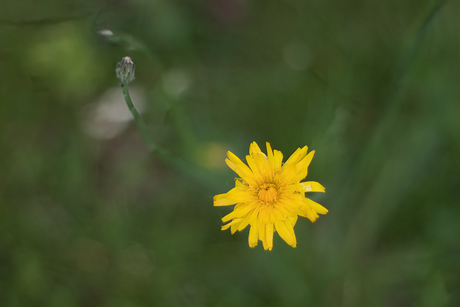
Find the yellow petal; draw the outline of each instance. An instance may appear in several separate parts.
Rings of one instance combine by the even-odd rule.
[[[282,168],[281,172],[279,175],[279,179],[278,181],[281,186],[285,186],[293,182],[293,179],[296,175],[297,174],[296,169],[296,165],[292,163],[288,164],[285,163]]]
[[[318,217],[319,217],[317,213],[313,210],[311,206],[310,206],[305,203],[301,210],[305,213],[305,215],[311,222],[315,222]]]
[[[299,161],[296,165],[296,176],[294,180],[297,181],[299,181],[306,177],[308,173],[308,167],[310,164],[313,158],[315,151],[311,151],[306,157]]]
[[[277,206],[276,210],[280,212],[277,215],[277,219],[282,220],[289,217],[293,216],[297,216],[297,214],[294,214],[286,209],[284,206]],[[282,214],[283,218],[279,218]]]
[[[257,207],[257,203],[242,203],[237,205],[236,205],[233,211],[222,218],[222,221],[225,222],[229,221],[232,219],[239,218],[243,218],[253,210]]]
[[[266,240],[262,240],[263,245],[264,249],[265,250],[269,249],[269,248],[268,244]]]
[[[257,202],[249,202],[247,203],[242,203],[235,206],[234,209],[235,214],[239,217],[242,217],[246,215],[250,212],[255,209],[258,209],[259,206]]]
[[[269,159],[269,160],[273,158],[273,152],[271,146],[269,142],[266,142],[267,155]]]
[[[238,188],[247,190],[249,187],[245,184],[244,184],[242,179],[237,178],[235,181],[235,187]]]
[[[306,156],[308,149],[307,145],[302,148],[298,148],[291,156],[286,162],[287,165],[289,163],[296,164],[300,161]]]
[[[268,213],[269,218],[269,222],[272,223],[274,223],[276,220],[276,215],[273,208],[271,207],[267,209],[266,209]]]
[[[269,168],[269,174],[270,178],[274,178],[273,177],[275,169],[275,162],[273,152],[270,143],[266,142],[267,155]]]
[[[258,208],[254,208],[254,210],[250,213],[247,214],[243,219],[238,227],[238,231],[242,231],[248,224],[252,224],[256,222],[257,216],[259,212]]]
[[[273,236],[274,228],[272,223],[268,223],[267,225],[266,223],[266,241],[268,249],[268,250],[272,250],[273,246]]]
[[[263,241],[264,243],[264,249],[266,244],[266,242],[265,244],[266,238],[266,228],[265,223],[261,222],[260,218],[258,222],[259,236],[259,240]]]
[[[227,194],[226,193],[224,194],[215,195],[213,201],[213,205],[216,206],[226,206],[235,204],[238,201],[227,198]]]
[[[261,152],[261,151],[257,143],[256,142],[252,142],[250,145],[250,147],[249,151],[250,155],[255,155]]]
[[[228,159],[224,160],[230,168],[236,173],[245,181],[250,185],[255,183],[254,180],[254,176],[252,172],[249,167],[245,164],[235,155],[231,152],[229,150],[227,153]]]
[[[278,233],[283,240],[288,244],[293,247],[296,247],[296,241],[295,234],[293,230],[292,226],[289,222],[285,223],[284,221],[278,221],[275,223],[275,227]]]
[[[238,217],[235,213],[235,211],[234,211],[230,212],[230,213],[226,215],[221,219],[224,223],[237,218],[241,218],[243,217]]]
[[[297,219],[298,221],[298,216],[296,215],[294,216],[288,216],[287,218],[288,220],[292,226],[293,227],[295,226]]]
[[[282,162],[283,158],[283,154],[279,151],[278,150],[274,150],[274,171],[276,172],[280,172],[281,170]]]
[[[299,188],[298,189],[298,185],[293,184],[282,187],[279,191],[280,197],[287,196],[289,196],[296,192]]]
[[[291,215],[295,215],[306,216],[304,212],[302,209],[303,205],[301,201],[287,200],[280,200],[278,203],[291,213]]]
[[[305,197],[305,202],[316,212],[320,214],[327,214],[328,212],[328,210],[324,207],[318,203],[310,199],[306,198]]]
[[[220,194],[215,196],[214,199],[214,206],[226,206],[241,202],[249,202],[254,201],[255,197],[249,192],[248,192],[246,188],[235,187],[228,192],[224,194]]]
[[[301,192],[325,192],[325,188],[322,185],[317,182],[313,181],[306,181],[308,182],[303,182],[299,184],[299,188],[298,191]]]
[[[269,213],[269,211],[265,208],[264,208],[259,211],[259,221],[265,224],[268,223],[269,223],[270,218]]]
[[[247,155],[246,158],[246,160],[249,166],[252,171],[257,184],[261,184],[263,181],[263,176],[262,176],[258,166],[255,161],[254,158],[255,157],[251,155]]]
[[[229,228],[231,228],[229,227],[233,224],[231,224],[233,221],[230,223],[228,223],[222,226],[221,225],[221,230],[223,230],[223,231]]]
[[[256,246],[257,246],[259,238],[259,230],[257,220],[255,223],[251,225],[248,240],[249,246],[252,248]]]
[[[258,155],[253,156],[254,161],[257,166],[258,169],[265,182],[270,182],[273,176],[273,172],[270,167],[269,165],[268,158],[262,153],[256,154]]]
[[[231,233],[232,235],[237,231],[239,224],[240,223],[234,223],[236,224],[232,224],[231,227]]]
[[[277,208],[276,207],[273,211],[275,216],[275,221],[278,221],[285,220],[286,216],[286,214],[284,212]],[[280,205],[279,207],[281,207]]]
[[[301,150],[302,149],[298,148],[296,150],[288,159],[284,164],[285,165],[290,164],[294,164],[296,163],[301,152]]]
[[[242,219],[236,219],[232,221],[233,222],[227,223],[228,224],[222,226],[221,229],[221,230],[225,230],[229,228],[230,228],[230,226],[237,224],[239,224],[240,223]]]

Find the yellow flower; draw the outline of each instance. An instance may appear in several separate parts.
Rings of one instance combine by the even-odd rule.
[[[311,181],[301,182],[307,175],[309,165],[314,155],[314,150],[307,154],[308,147],[298,148],[285,163],[282,162],[283,156],[280,151],[272,150],[270,144],[266,142],[267,156],[262,152],[255,142],[250,145],[249,154],[246,158],[249,167],[231,152],[227,153],[228,157],[225,161],[232,170],[239,175],[235,182],[235,188],[224,194],[214,196],[214,206],[226,206],[236,204],[233,211],[221,219],[225,222],[230,222],[222,227],[222,231],[231,228],[232,234],[245,228],[250,224],[250,229],[248,241],[251,248],[256,246],[261,240],[265,250],[273,250],[273,233],[277,232],[284,241],[292,247],[296,247],[296,239],[293,227],[295,226],[298,216],[306,217],[313,222],[318,218],[318,214],[325,214],[329,211],[319,204],[305,197],[305,192],[325,192],[325,188],[317,182]]]

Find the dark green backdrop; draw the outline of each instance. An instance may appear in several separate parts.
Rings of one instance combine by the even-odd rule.
[[[460,306],[460,26],[460,2],[431,0],[346,1],[332,0],[155,0],[80,0],[64,1],[2,0],[0,18],[0,306],[88,306],[345,306]],[[273,252],[248,248],[248,229],[234,235],[220,230],[221,219],[230,209],[212,207],[212,196],[230,190],[235,176],[224,164],[227,149],[244,158],[252,140],[262,145],[267,141],[287,156],[305,144],[316,151],[307,179],[322,183],[328,192],[311,197],[330,210],[314,224],[301,218],[295,228],[299,246],[293,250],[276,235]],[[129,56],[136,62],[136,79],[129,88],[155,140],[174,154],[208,169],[201,181],[147,152],[147,147],[125,107],[114,67],[123,56]]]

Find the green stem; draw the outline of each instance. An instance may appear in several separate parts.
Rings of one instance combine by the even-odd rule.
[[[217,183],[214,181],[210,181],[209,178],[211,178],[206,170],[203,169],[186,161],[174,156],[169,152],[156,143],[152,138],[148,130],[147,126],[141,117],[137,110],[133,104],[129,94],[128,85],[126,84],[122,84],[123,93],[124,95],[125,101],[129,109],[132,114],[139,129],[148,146],[150,152],[157,155],[159,158],[181,172],[186,174],[190,177],[199,181],[210,187],[214,187]]]
[[[126,103],[135,120],[135,121],[139,128],[146,142],[149,149],[152,153],[155,153],[164,154],[164,150],[155,143],[151,137],[148,131],[148,129],[145,123],[141,117],[137,110],[133,104],[129,94],[128,85],[126,84],[122,84],[122,87],[125,100]]]
[[[160,83],[159,87],[161,95],[164,96],[165,103],[165,107],[171,115],[171,119],[184,146],[185,150],[190,151],[194,151],[196,146],[196,138],[191,123],[187,114],[182,107],[181,102],[177,98],[173,97],[165,91],[163,86]],[[149,48],[132,36],[121,33],[121,34],[110,36],[109,40],[114,43],[120,44],[127,47],[133,48],[142,52],[150,61],[154,65],[157,76],[155,77],[161,77],[164,73],[164,68],[159,58],[149,50]],[[126,99],[126,94],[124,89],[125,97]]]

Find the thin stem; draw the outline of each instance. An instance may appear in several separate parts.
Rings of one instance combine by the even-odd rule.
[[[133,104],[129,94],[128,85],[126,84],[122,84],[123,93],[124,95],[125,101],[137,124],[141,133],[147,144],[150,152],[157,155],[160,159],[169,164],[176,169],[181,172],[186,174],[190,177],[194,178],[210,187],[214,187],[217,183],[214,181],[210,181],[209,178],[211,178],[205,170],[178,157],[174,157],[170,152],[163,148],[154,141],[149,132],[147,126],[141,117],[137,110]]]
[[[354,218],[350,224],[347,235],[344,241],[350,255],[366,248],[375,237],[392,210],[395,210],[399,195],[403,194],[402,189],[407,189],[406,185],[400,183],[409,183],[411,178],[416,178],[422,162],[416,165],[413,158],[416,154],[418,161],[423,161],[430,152],[426,147],[434,137],[428,132],[424,133],[425,139],[423,145],[419,145],[412,135],[408,137],[403,133],[398,134],[399,141],[392,141],[392,149],[396,153],[387,153],[386,160],[394,163],[389,165],[404,165],[405,170],[398,175],[397,186],[394,180],[394,173],[390,172],[388,168],[384,166],[377,170],[376,154],[388,140],[384,138],[391,136],[389,132],[394,130],[394,125],[398,124],[398,109],[403,100],[400,99],[399,94],[403,88],[403,82],[410,70],[423,43],[429,28],[440,11],[446,4],[446,0],[439,0],[432,8],[420,27],[411,46],[405,53],[396,75],[386,102],[387,107],[382,116],[379,124],[374,130],[372,136],[355,169],[355,180],[349,182],[342,190],[347,191],[353,191],[352,186],[363,186],[363,178],[372,171],[375,182],[368,192],[363,202],[364,206]],[[384,194],[386,203],[375,201],[381,199]],[[406,151],[395,151],[398,145]],[[344,197],[350,198],[357,197],[351,193]],[[361,234],[363,228],[368,230],[365,235]],[[362,191],[355,190],[355,194]]]
[[[148,129],[145,123],[141,117],[137,110],[133,104],[129,94],[128,85],[126,84],[122,84],[122,87],[125,100],[127,105],[135,120],[135,121],[139,128],[148,146],[149,150],[153,153],[155,153],[164,154],[164,150],[156,144],[149,134]]]

